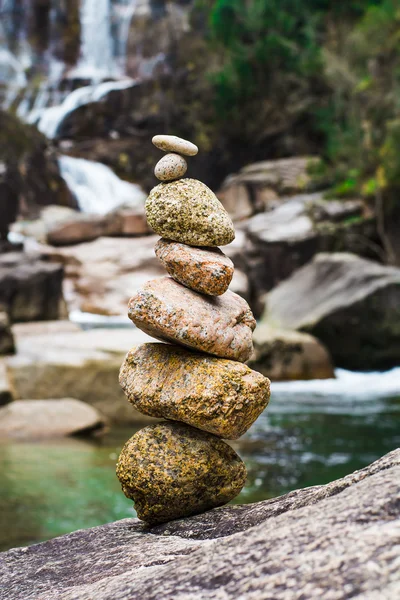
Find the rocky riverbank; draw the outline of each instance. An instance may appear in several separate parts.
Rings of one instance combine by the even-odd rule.
[[[94,597],[100,600],[152,598],[181,599],[213,599],[217,598],[255,600],[329,597],[336,600],[351,598],[395,598],[400,592],[398,553],[400,518],[399,504],[400,450],[396,450],[366,468],[326,485],[297,490],[279,498],[254,504],[216,509],[206,514],[148,529],[136,519],[127,519],[92,529],[83,530],[31,547],[11,550],[0,555],[0,580],[2,593],[7,600],[89,600]]]

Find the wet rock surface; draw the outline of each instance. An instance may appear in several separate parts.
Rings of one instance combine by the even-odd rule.
[[[248,505],[219,508],[200,515],[148,529],[136,519],[127,519],[91,529],[83,530],[27,548],[16,549],[0,554],[0,587],[7,600],[70,600],[133,600],[137,598],[185,600],[189,598],[263,600],[291,600],[296,596],[319,600],[324,596],[340,600],[355,598],[395,598],[400,592],[398,561],[400,450],[396,450],[366,468],[326,485],[297,490],[278,498]]]
[[[179,284],[169,277],[149,281],[130,299],[128,315],[135,325],[151,336],[221,357],[245,362],[253,353],[252,335],[256,322],[246,301],[229,290],[220,297],[212,297],[201,295]]]
[[[203,183],[194,179],[187,178],[172,182],[160,184],[152,189],[145,205],[147,219],[151,228],[162,237],[195,246],[222,246],[231,243],[235,236],[233,225],[230,217],[212,191]]]
[[[157,344],[142,344],[129,352],[121,368],[120,383],[128,399],[137,410],[151,416],[179,421],[226,439],[236,439],[243,435],[268,404],[270,392],[270,383],[268,379],[238,362],[214,358],[185,350],[176,346]]]
[[[198,513],[226,503],[235,497],[243,487],[246,479],[246,470],[243,462],[230,446],[216,437],[180,423],[169,423],[146,427],[134,435],[125,445],[120,455],[117,466],[117,475],[120,480],[124,494],[135,501],[135,509],[139,518],[149,524],[154,524],[164,522]]]
[[[217,248],[197,248],[163,239],[156,244],[155,251],[156,255],[165,267],[169,275],[182,284],[189,288],[201,293],[213,296],[221,295],[226,292],[231,282],[234,272],[234,266],[231,260],[227,257]]]

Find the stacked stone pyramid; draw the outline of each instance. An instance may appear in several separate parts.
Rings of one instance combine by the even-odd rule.
[[[147,343],[134,348],[128,354],[120,370],[120,383],[129,401],[143,414],[167,420],[140,430],[125,445],[118,460],[117,472],[124,494],[133,500],[139,518],[151,525],[195,514],[229,502],[241,491],[246,479],[246,469],[238,455],[223,439],[235,440],[244,434],[269,403],[270,381],[245,365],[253,351],[252,334],[256,324],[250,308],[245,300],[228,289],[234,272],[233,262],[217,247],[233,242],[235,234],[231,219],[212,191],[200,181],[183,177],[187,169],[185,156],[194,156],[199,150],[190,142],[174,136],[160,135],[153,138],[154,145],[167,153],[156,166],[155,174],[162,182],[151,191],[146,203],[146,215],[151,228],[162,237],[155,246],[155,253],[165,267],[169,276],[147,282],[129,301],[129,316],[135,325],[153,337],[166,343]]]

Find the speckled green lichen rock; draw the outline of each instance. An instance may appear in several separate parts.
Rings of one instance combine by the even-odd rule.
[[[145,205],[146,217],[151,228],[162,237],[194,246],[222,246],[231,243],[235,237],[233,224],[228,214],[213,192],[203,183],[194,179],[186,178],[166,183],[162,183],[152,189]]]
[[[220,359],[196,353],[171,345],[156,343],[148,343],[132,349],[127,355],[120,372],[120,384],[128,399],[136,409],[146,415],[179,421],[226,439],[236,439],[243,435],[266,407],[270,397],[270,383],[267,378],[243,364],[235,361]]]
[[[117,465],[117,472],[124,494],[134,501],[137,514],[139,518],[151,525],[193,515],[227,503],[241,491],[246,479],[246,469],[243,462],[230,446],[215,436],[179,423],[163,423],[144,428],[135,434],[123,447]]]

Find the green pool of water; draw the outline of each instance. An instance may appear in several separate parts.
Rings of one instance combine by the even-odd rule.
[[[336,393],[326,392],[321,384],[321,391],[293,386],[288,388],[276,386],[270,406],[243,438],[233,445],[248,466],[248,483],[235,502],[246,503],[273,497],[297,488],[326,483],[364,466],[400,445],[400,395],[393,394],[382,397],[371,395],[361,398],[356,394],[342,396],[340,390]],[[113,429],[101,440],[64,439],[37,443],[4,443],[0,445],[0,550],[34,543],[81,528],[87,528],[122,518],[135,516],[132,504],[121,492],[115,473],[115,464],[122,445],[134,432],[133,428]]]

